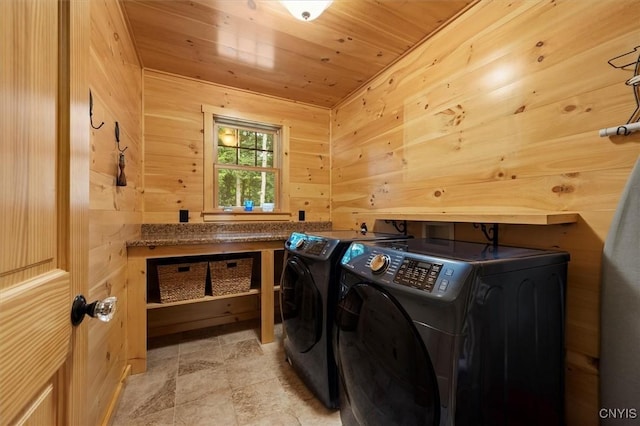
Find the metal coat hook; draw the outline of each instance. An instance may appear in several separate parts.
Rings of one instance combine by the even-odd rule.
[[[95,129],[99,129],[104,125],[104,121],[100,123],[96,128],[93,123],[93,101],[92,92],[90,91],[89,95],[90,95],[89,99],[90,113],[90,121],[91,127]]]
[[[115,125],[115,129],[114,129],[116,141],[117,143],[117,147],[120,153],[124,153],[128,148],[128,147],[123,148],[125,149],[120,149],[120,133],[119,124],[116,120]]]
[[[118,186],[127,186],[126,176],[124,172],[125,164],[125,157],[124,153],[128,148],[127,146],[123,149],[120,148],[120,133],[119,124],[116,120],[115,125],[115,130],[114,128],[116,142],[117,144],[117,148],[119,152],[118,167],[118,174],[116,184]]]

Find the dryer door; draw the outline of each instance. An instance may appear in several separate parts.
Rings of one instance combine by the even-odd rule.
[[[302,353],[309,351],[321,338],[323,321],[322,300],[321,294],[316,285],[309,269],[299,257],[293,256],[287,260],[281,280],[281,310],[284,330],[294,349]]]
[[[358,423],[372,425],[435,425],[439,424],[440,408],[439,395],[436,378],[431,360],[423,342],[405,311],[393,297],[378,286],[362,283],[350,288],[338,305],[336,317],[335,355],[340,373],[346,405],[351,406],[351,412],[345,415],[355,417]]]

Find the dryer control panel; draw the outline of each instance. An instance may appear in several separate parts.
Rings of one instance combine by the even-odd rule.
[[[395,283],[412,287],[431,292],[434,287],[443,265],[442,263],[433,263],[405,257],[402,262],[394,279]]]
[[[405,251],[401,248],[391,248],[387,246],[353,242],[343,255],[341,265],[347,273],[356,275],[366,282],[370,282],[393,287],[420,294],[452,301],[458,294],[472,273],[473,266],[467,262]]]

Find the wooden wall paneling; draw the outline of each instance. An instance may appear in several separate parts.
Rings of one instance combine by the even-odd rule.
[[[560,210],[580,213],[578,224],[550,227],[501,225],[501,239],[505,244],[560,248],[570,252],[566,330],[568,351],[567,400],[569,424],[597,424],[597,362],[599,339],[599,282],[601,250],[613,211],[631,168],[640,151],[639,136],[599,138],[598,129],[625,122],[635,107],[632,93],[624,82],[631,74],[610,67],[606,60],[632,49],[640,34],[637,24],[640,14],[631,1],[615,1],[592,4],[525,2],[507,4],[483,1],[332,110],[332,220],[335,227],[357,227],[360,222],[384,211],[402,214],[444,211],[462,212]],[[456,238],[484,241],[482,235],[469,224],[458,224],[455,229]]]
[[[145,132],[145,139],[157,143],[173,144],[174,151],[177,147],[181,148],[175,152],[180,155],[187,155],[186,147],[198,152],[202,152],[202,114],[197,115],[192,112],[183,112],[176,108],[175,114],[158,112],[153,115],[148,112],[145,113],[145,121],[146,125]],[[156,106],[151,103],[145,96],[145,100],[148,109],[155,111]],[[159,110],[167,105],[158,105]],[[169,153],[171,148],[167,146],[168,150],[165,152]],[[185,146],[185,141],[191,142]],[[166,101],[163,97],[162,102]]]
[[[330,186],[330,178],[327,174],[323,167],[318,168],[314,168],[302,165],[298,167],[292,167],[290,170],[290,174],[291,180],[299,182],[306,182],[316,184],[323,184],[327,185],[327,191]]]
[[[125,187],[116,187],[115,182],[116,178],[115,175],[105,175],[92,171],[90,175],[91,195],[91,208],[97,210],[136,211],[141,212],[140,196],[140,192],[128,185]]]
[[[572,364],[569,364],[565,382],[566,390],[565,406],[566,408],[566,420],[568,425],[582,425],[599,424],[597,409],[599,408],[598,391],[598,380],[597,375],[588,373],[574,368]]]
[[[147,278],[146,269],[146,259],[142,257],[135,257],[129,256],[127,267],[127,285],[126,289],[127,311],[126,323],[127,347],[126,352],[128,361],[131,366],[131,373],[136,374],[146,371],[147,330],[147,316],[146,309],[134,310],[129,307],[134,306],[146,307],[146,287],[138,284],[142,282],[146,282]]]
[[[177,222],[179,209],[189,209],[191,221],[202,222],[200,214],[203,208],[203,122],[202,105],[208,105],[230,111],[228,115],[256,117],[267,123],[286,123],[290,136],[290,146],[286,158],[290,165],[290,176],[282,183],[296,193],[284,201],[295,214],[292,220],[297,220],[297,210],[303,209],[308,210],[306,220],[328,220],[330,162],[329,158],[329,110],[171,75],[145,69],[144,76],[145,94],[144,98],[145,122],[145,167],[144,220],[148,222]],[[311,189],[311,193],[296,192],[296,188]],[[308,177],[312,174],[316,181],[310,182]]]
[[[95,401],[90,401],[94,407],[103,407],[92,412],[96,415],[104,414],[105,404],[109,403],[113,389],[109,390],[119,379],[126,366],[125,352],[126,338],[123,325],[126,319],[126,301],[119,302],[118,309],[112,320],[118,327],[100,327],[100,323],[92,327],[91,332],[96,334],[93,338],[90,347],[93,357],[89,360],[90,370],[93,372],[88,382],[92,385],[91,389],[103,389],[107,398],[99,398]],[[116,278],[120,278],[127,271],[119,270]],[[122,288],[114,289],[113,294],[121,294]],[[114,362],[118,368],[113,367]]]
[[[142,160],[143,156],[142,137],[142,71],[119,4],[117,0],[105,0],[90,3],[91,22],[89,83],[93,98],[93,125],[104,124],[100,129],[91,129],[90,207],[89,244],[89,292],[85,295],[90,302],[111,295],[118,297],[118,310],[112,322],[94,321],[90,323],[88,364],[92,393],[87,409],[90,425],[108,422],[112,407],[120,391],[120,380],[127,367],[126,338],[125,332],[127,297],[126,291],[127,273],[126,240],[139,238],[142,215]],[[115,136],[115,121],[120,129],[120,149],[125,149],[127,187],[116,187],[119,154]]]
[[[101,321],[92,321],[89,325],[89,332],[91,336],[89,344],[89,352],[91,356],[88,361],[89,369],[92,373],[88,380],[90,389],[95,389],[97,397],[90,401],[91,405],[90,413],[95,417],[91,423],[100,424],[112,401],[121,377],[127,366],[126,357],[126,336],[124,324],[126,320],[127,306],[127,299],[119,296],[117,310],[113,318],[110,322],[111,327],[105,327]],[[126,263],[122,266],[114,269],[105,280],[99,283],[93,283],[89,293],[98,300],[113,295],[123,295],[126,291]]]
[[[501,209],[508,208],[514,210],[557,210],[574,211],[586,208],[604,209],[611,205],[618,197],[628,171],[619,169],[576,174],[569,172],[565,175],[511,180],[499,179],[493,181],[477,183],[463,183],[456,185],[432,185],[430,180],[406,183],[398,182],[397,174],[390,174],[366,181],[355,181],[333,185],[333,208],[338,211],[354,208],[364,210],[377,208],[382,210],[409,213],[432,210],[463,211],[474,205],[478,209]]]
[[[122,241],[133,240],[139,237],[140,231],[140,212],[134,211],[118,211],[94,210],[89,213],[89,235],[90,245],[89,249],[93,249],[113,241]]]
[[[100,181],[106,181],[110,178],[115,183],[106,187],[114,193],[128,192],[135,197],[135,191],[141,186],[142,166],[141,168],[142,150],[140,136],[140,119],[132,120],[126,120],[130,113],[113,112],[112,109],[117,107],[105,106],[104,101],[115,102],[120,102],[109,97],[103,99],[94,87],[92,93],[94,104],[94,123],[96,127],[103,121],[104,125],[99,129],[91,129],[91,172],[105,175]],[[120,133],[120,149],[125,150],[125,174],[127,178],[127,187],[116,187],[115,184],[118,174],[119,151],[115,136],[115,124],[117,120]],[[91,193],[92,199],[101,197],[95,193]],[[128,100],[122,100],[121,102],[131,102]]]
[[[104,280],[116,269],[126,267],[127,261],[127,254],[125,242],[113,242],[99,246],[89,251],[90,259],[89,265],[90,281],[92,288],[95,284]]]

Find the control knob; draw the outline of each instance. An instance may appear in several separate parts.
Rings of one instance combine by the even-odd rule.
[[[388,255],[382,254],[377,254],[370,260],[370,267],[371,271],[375,274],[380,274],[386,271],[390,263],[390,259]]]
[[[304,246],[305,242],[305,240],[301,238],[295,242],[294,247],[296,249],[300,249]]]

